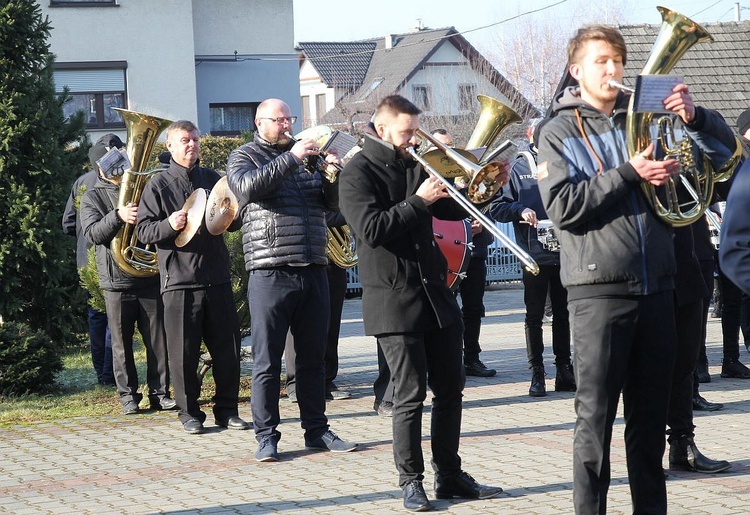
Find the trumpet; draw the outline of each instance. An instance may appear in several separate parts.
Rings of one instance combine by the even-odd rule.
[[[451,198],[457,202],[477,221],[515,255],[523,264],[525,269],[530,273],[537,276],[539,272],[539,266],[529,254],[520,247],[497,227],[493,221],[486,216],[447,179],[441,175],[412,147],[407,147],[407,152],[433,177],[437,178],[447,190]],[[417,131],[422,137],[427,139],[437,146],[442,144],[420,129]],[[501,167],[498,163],[489,163],[494,166]],[[452,160],[457,158],[449,154]],[[477,173],[472,181],[476,180]],[[495,171],[496,176],[500,170]],[[477,180],[481,181],[483,175]]]
[[[325,162],[325,163],[321,168],[321,172],[328,181],[332,183],[336,181],[337,173],[343,172],[343,166],[338,164]],[[308,173],[314,173],[319,167],[318,158],[321,157],[325,160],[328,157],[329,153],[324,151],[318,151],[318,156],[309,156],[305,158],[303,162]],[[284,135],[288,137],[292,141],[296,143],[300,141],[293,136],[289,131],[285,131]],[[336,169],[336,173],[329,172],[327,169],[328,165]],[[309,158],[314,157],[314,160]]]

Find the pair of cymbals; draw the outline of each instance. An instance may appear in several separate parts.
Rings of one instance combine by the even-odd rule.
[[[210,195],[207,195],[206,190],[201,188],[195,190],[187,199],[182,209],[187,212],[187,223],[175,240],[175,244],[179,247],[183,247],[193,238],[205,221],[206,227],[210,234],[217,235],[224,233],[234,219],[238,211],[238,202],[236,197],[229,188],[226,177],[222,177],[215,185],[211,191]]]

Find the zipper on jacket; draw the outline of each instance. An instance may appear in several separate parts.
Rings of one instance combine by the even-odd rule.
[[[643,220],[639,212],[639,205],[637,196],[639,193],[631,191],[630,196],[633,217],[635,218],[638,235],[641,258],[642,275],[643,279],[644,293],[650,293],[649,277],[647,264],[646,241]],[[626,146],[624,150],[623,147],[627,143],[621,139],[614,123],[615,112],[612,117],[609,117],[610,124],[617,147],[618,152],[621,158],[626,158],[625,162],[627,162],[629,157]]]

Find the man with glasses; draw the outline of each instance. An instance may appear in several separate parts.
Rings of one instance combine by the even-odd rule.
[[[248,288],[254,362],[251,406],[258,447],[255,457],[258,462],[278,461],[277,445],[281,435],[277,428],[280,421],[279,407],[281,363],[287,332],[291,331],[295,346],[297,396],[306,449],[348,453],[357,445],[342,440],[330,430],[325,412],[325,368],[324,357],[327,339],[330,304],[326,267],[328,262],[325,211],[338,211],[338,185],[322,177],[321,173],[309,173],[303,163],[307,157],[319,155],[316,141],[308,139],[294,141],[290,134],[296,117],[291,116],[289,106],[279,99],[267,99],[259,105],[256,114],[254,140],[234,150],[229,156],[227,171],[229,186],[239,200],[243,224],[243,242],[246,269],[249,273]],[[326,162],[339,163],[336,155],[328,155]]]

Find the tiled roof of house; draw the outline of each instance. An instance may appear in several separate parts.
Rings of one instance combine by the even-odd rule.
[[[374,41],[361,41],[359,42],[311,42],[299,43],[299,48],[316,69],[325,83],[332,86],[342,87],[350,90],[361,86],[370,64],[376,45]]]
[[[671,74],[682,76],[689,87],[697,105],[704,106],[719,111],[725,118],[731,127],[736,128],[736,120],[740,113],[750,107],[750,21],[739,22],[711,23],[702,25],[705,30],[713,36],[715,42],[695,43],[675,65]],[[634,84],[636,75],[642,71],[644,65],[650,54],[661,25],[635,25],[619,27],[625,39],[628,50],[628,59],[624,80],[628,84]]]
[[[340,104],[347,113],[367,113],[368,118],[378,101],[388,95],[398,93],[400,88],[412,77],[446,40],[457,47],[480,71],[488,76],[490,80],[511,102],[514,109],[525,118],[539,116],[538,111],[462,36],[452,27],[436,29],[428,29],[407,33],[390,35],[391,43],[390,48],[386,48],[386,38],[378,38],[348,43],[299,43],[300,48],[306,57],[312,56],[312,49],[318,52],[324,47],[328,56],[336,55],[337,50],[341,58],[330,58],[330,68],[337,71],[340,77],[359,75],[362,70],[361,66],[355,66],[353,58],[343,55],[347,45],[357,49],[365,48],[365,45],[374,45],[367,69],[357,89],[342,99]],[[333,73],[326,75],[323,70],[325,66],[319,66],[315,59],[313,63],[328,86],[344,86]],[[342,120],[342,109],[329,111],[323,118],[323,123],[336,123]],[[364,56],[353,56],[359,60],[364,60]]]

